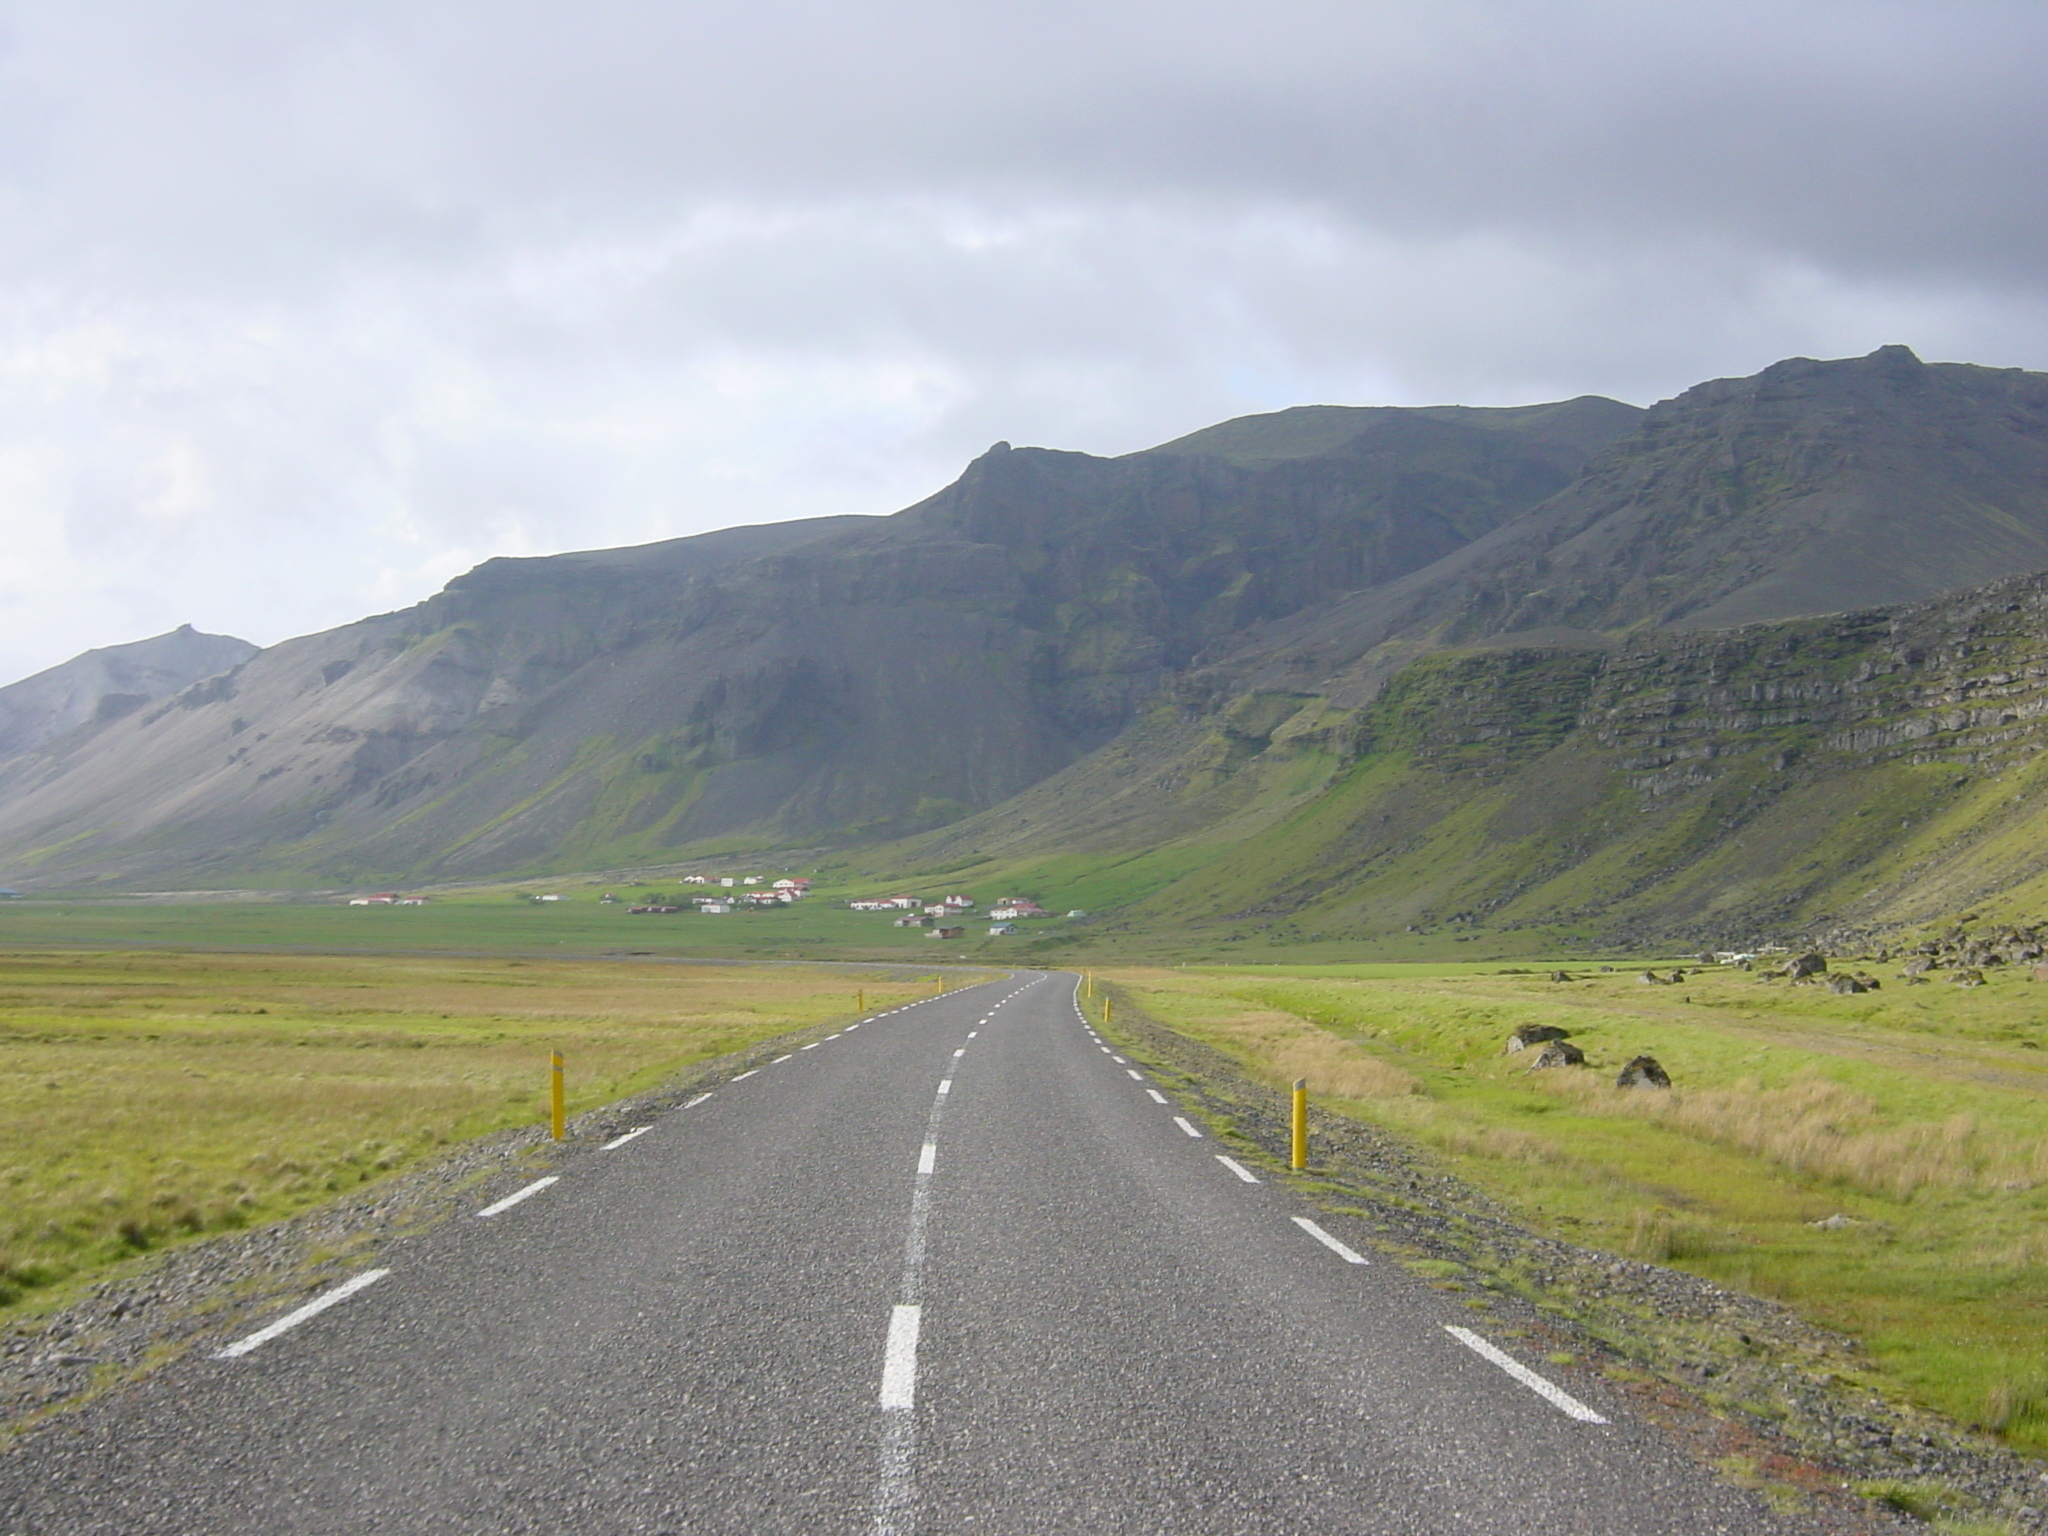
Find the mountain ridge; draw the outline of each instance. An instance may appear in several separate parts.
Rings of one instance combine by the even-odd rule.
[[[86,651],[70,660],[0,688],[0,759],[32,750],[80,726],[108,721],[242,663],[260,649],[233,636],[202,634],[187,623],[170,632],[144,640]]]
[[[1189,662],[1254,627],[1339,591],[1418,568],[1568,484],[1586,438],[1603,430],[1582,406],[1514,430],[1371,411],[1327,454],[1278,453],[1259,469],[1205,455],[1141,454],[1115,460],[998,445],[941,492],[891,517],[729,531],[637,549],[486,563],[416,608],[270,648],[220,685],[0,767],[0,853],[26,877],[65,869],[113,880],[462,875],[562,861],[631,861],[720,838],[839,842],[902,835],[997,803],[1107,742]],[[1634,412],[1609,402],[1591,409],[1619,429]]]

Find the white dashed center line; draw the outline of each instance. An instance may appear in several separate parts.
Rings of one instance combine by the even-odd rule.
[[[683,1106],[685,1109],[694,1107],[699,1104],[706,1101],[712,1095],[709,1093],[701,1093],[691,1099]]]
[[[816,1049],[821,1042],[815,1041],[802,1046],[800,1049],[805,1050]]]
[[[951,1078],[940,1082],[928,1119],[927,1135],[920,1149],[906,1235],[899,1303],[892,1309],[878,1399],[882,1415],[879,1473],[872,1536],[909,1536],[915,1515],[917,1428],[914,1407],[925,1241],[937,1147],[935,1138],[944,1114]]]
[[[793,1058],[793,1053],[777,1057],[770,1064],[781,1064]]]
[[[1297,1216],[1292,1218],[1299,1227],[1325,1246],[1351,1264],[1366,1265],[1369,1261],[1308,1218]]]
[[[953,1058],[956,1060],[964,1056],[965,1052],[964,1047],[953,1052]]]
[[[546,1176],[527,1185],[476,1213],[479,1218],[495,1216],[558,1182],[559,1176]]]
[[[1517,1361],[1472,1331],[1446,1324],[1446,1332],[1520,1383],[1544,1398],[1572,1418],[1592,1424],[1606,1424],[1609,1420]]]
[[[1191,1138],[1201,1138],[1203,1133],[1184,1117],[1175,1116],[1173,1122]]]
[[[748,1071],[737,1075],[730,1081],[735,1082],[742,1081],[754,1075],[760,1069],[751,1069]]]
[[[241,1357],[390,1274],[391,1270],[379,1268],[363,1272],[308,1302],[263,1328],[228,1345],[216,1353],[215,1358],[224,1359]]]
[[[1112,1054],[1112,1060],[1118,1064],[1123,1065],[1127,1064],[1126,1059],[1120,1056]]]
[[[920,1328],[921,1305],[899,1304],[893,1308],[887,1340],[880,1393],[880,1406],[886,1410],[907,1410],[914,1407],[917,1347]]]
[[[1147,1089],[1146,1091],[1149,1097],[1156,1103],[1161,1105],[1165,1105],[1169,1102],[1166,1096],[1155,1089]]]
[[[1217,1153],[1217,1160],[1244,1182],[1255,1184],[1261,1182],[1252,1172],[1230,1157]]]
[[[600,1150],[615,1150],[647,1132],[652,1126],[642,1126],[633,1129],[604,1144]]]

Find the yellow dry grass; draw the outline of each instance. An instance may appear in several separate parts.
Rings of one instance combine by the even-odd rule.
[[[487,959],[147,954],[0,954],[0,1298],[0,1307],[168,1240],[281,1216],[395,1169],[444,1143],[543,1117],[549,1050],[566,1053],[571,1114],[655,1084],[690,1064],[790,1030],[851,1016],[860,987],[871,1009],[931,992],[929,978],[806,967],[663,965]]]
[[[1583,1108],[1654,1121],[1694,1137],[1754,1155],[1795,1174],[1836,1182],[1877,1195],[1904,1198],[1923,1188],[2014,1191],[2032,1188],[2048,1175],[2048,1137],[2018,1138],[1981,1130],[1975,1117],[1964,1112],[1936,1121],[1893,1124],[1872,1096],[1824,1078],[1809,1069],[1784,1086],[1770,1089],[1748,1079],[1724,1089],[1618,1093],[1602,1080],[1582,1075],[1551,1077],[1544,1084],[1577,1099]]]
[[[1234,1057],[1257,1080],[1281,1088],[1305,1078],[1317,1095],[1355,1101],[1402,1097],[1420,1092],[1420,1084],[1412,1074],[1290,1012],[1261,1008],[1205,1009],[1198,1006],[1175,1016],[1176,1027]],[[1132,973],[1132,979],[1159,985],[1170,981],[1171,973]]]

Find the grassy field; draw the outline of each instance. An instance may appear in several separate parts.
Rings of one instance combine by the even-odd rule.
[[[599,887],[578,882],[532,887],[562,894],[560,902],[539,903],[520,892],[501,890],[440,895],[423,907],[350,907],[339,901],[225,900],[176,902],[121,898],[0,902],[0,946],[67,944],[307,948],[321,950],[515,951],[530,955],[648,954],[661,956],[898,959],[911,963],[955,963],[988,951],[987,920],[968,928],[965,942],[933,941],[921,930],[896,929],[887,915],[853,912],[831,899],[817,897],[790,907],[709,917],[692,913],[632,915],[626,903],[600,904]],[[654,892],[676,902],[679,888],[671,884]],[[632,902],[646,892],[635,887],[620,892]]]
[[[97,1272],[154,1246],[283,1216],[405,1165],[444,1144],[544,1116],[548,1051],[565,1052],[571,1114],[653,1085],[687,1065],[796,1028],[852,1017],[861,988],[870,1009],[932,991],[930,973],[795,966],[722,966],[543,960],[13,951],[0,958],[0,1309],[45,1303]]]
[[[1107,971],[1161,1021],[1228,1052],[1275,1086],[1305,1075],[1323,1106],[1374,1121],[1426,1146],[1541,1228],[1589,1245],[1671,1264],[1785,1303],[1867,1345],[1878,1385],[2040,1453],[2048,1442],[2048,984],[1997,971],[1981,990],[1886,981],[1879,992],[1849,997],[1730,970],[1695,972],[1677,985],[1643,985],[1638,968],[1553,982],[1547,973],[1465,967],[1146,971]],[[1506,1036],[1522,1023],[1560,1025],[1587,1054],[1589,1069],[1527,1070],[1531,1054],[1503,1054]],[[1672,1074],[1671,1092],[1617,1090],[1615,1072],[1637,1053],[1653,1054]]]

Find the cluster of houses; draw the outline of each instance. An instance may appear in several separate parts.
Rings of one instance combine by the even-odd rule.
[[[810,880],[800,877],[779,879],[764,885],[760,876],[751,876],[740,878],[693,875],[684,877],[683,884],[721,887],[719,894],[690,897],[690,903],[700,915],[726,915],[740,909],[760,909],[793,904],[809,894]],[[630,906],[629,914],[678,912],[681,907],[673,905]],[[731,895],[723,894],[726,888],[734,888]],[[615,896],[608,895],[602,900],[617,900]]]
[[[948,918],[962,918],[976,907],[976,900],[964,895],[952,895],[932,904],[917,896],[854,899],[847,904],[851,910],[870,912],[896,912],[895,927],[925,929],[929,938],[952,939],[964,936],[964,927],[948,925]],[[1015,921],[1022,919],[1043,918],[1055,915],[1029,897],[1002,897],[992,904],[986,915],[991,924],[988,931],[991,936],[1003,936],[1016,933]]]
[[[408,896],[393,892],[387,892],[352,898],[346,903],[351,906],[423,906],[427,904],[427,898],[419,896]]]

